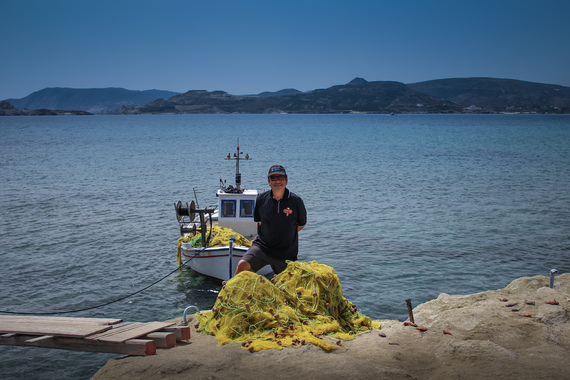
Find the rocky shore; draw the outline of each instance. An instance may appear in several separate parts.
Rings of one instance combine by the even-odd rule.
[[[79,115],[93,115],[90,113],[85,111],[75,110],[66,111],[62,110],[38,109],[34,110],[24,109],[16,109],[13,105],[6,101],[2,101],[0,104],[0,116],[56,116]]]
[[[374,379],[570,379],[570,272],[556,277],[553,288],[549,288],[549,278],[542,276],[519,278],[503,289],[487,291],[471,295],[454,295],[442,294],[436,299],[417,306],[413,311],[415,325],[395,320],[381,320],[381,329],[359,334],[354,340],[342,341],[338,349],[327,352],[313,345],[309,345],[251,353],[236,343],[219,346],[215,337],[199,334],[192,326],[192,337],[189,342],[170,349],[159,350],[157,355],[142,357],[128,357],[111,360],[94,375],[92,379],[252,379],[339,379],[343,378]]]

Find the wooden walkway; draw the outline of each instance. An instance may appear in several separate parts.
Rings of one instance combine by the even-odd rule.
[[[11,316],[0,316],[0,345],[11,345],[63,349],[81,351],[112,353],[130,355],[155,355],[157,348],[167,348],[175,346],[179,341],[186,341],[190,339],[190,327],[176,326],[172,323],[159,322],[137,323],[122,323],[122,319],[86,318]]]

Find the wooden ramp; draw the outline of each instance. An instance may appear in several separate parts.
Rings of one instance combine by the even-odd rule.
[[[122,319],[86,318],[51,317],[9,316],[0,316],[0,344],[61,349],[94,352],[100,352],[142,356],[156,354],[156,349],[173,347],[180,341],[186,341],[190,339],[190,327],[176,326],[172,323],[159,322],[137,323],[122,323]]]

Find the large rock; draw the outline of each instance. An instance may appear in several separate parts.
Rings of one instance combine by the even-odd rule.
[[[541,276],[517,279],[505,288],[466,296],[442,294],[436,299],[416,307],[413,311],[415,324],[428,329],[423,332],[414,326],[393,320],[381,320],[382,328],[358,335],[355,340],[342,342],[338,350],[328,353],[313,345],[250,353],[237,344],[218,345],[215,337],[197,334],[194,330],[190,343],[166,350],[159,350],[157,355],[145,357],[131,357],[109,361],[92,379],[241,379],[260,378],[283,379],[299,378],[328,380],[345,378],[370,379],[570,379],[570,273],[557,276],[553,289],[548,288],[549,278]],[[555,299],[559,305],[545,303]]]

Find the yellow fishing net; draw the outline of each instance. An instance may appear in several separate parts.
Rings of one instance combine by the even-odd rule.
[[[202,334],[215,335],[221,345],[233,342],[242,342],[242,347],[252,352],[267,349],[281,349],[286,346],[298,346],[310,343],[329,351],[342,346],[341,340],[352,340],[357,333],[380,328],[380,323],[358,312],[356,306],[343,297],[339,279],[332,267],[314,261],[310,262],[289,262],[286,270],[277,275],[270,281],[264,277],[248,271],[240,273],[223,285],[213,308],[209,311],[196,314],[198,322],[196,326]]]
[[[211,237],[208,246],[211,247],[219,247],[228,246],[231,235],[235,236],[235,246],[251,247],[251,241],[246,238],[242,235],[232,230],[233,229],[217,226],[207,227],[206,237],[209,237],[211,230]],[[198,248],[202,246],[201,233],[197,231],[195,234],[191,234],[188,236],[179,238],[177,242],[177,265],[182,265],[181,244],[190,242],[193,248]]]

